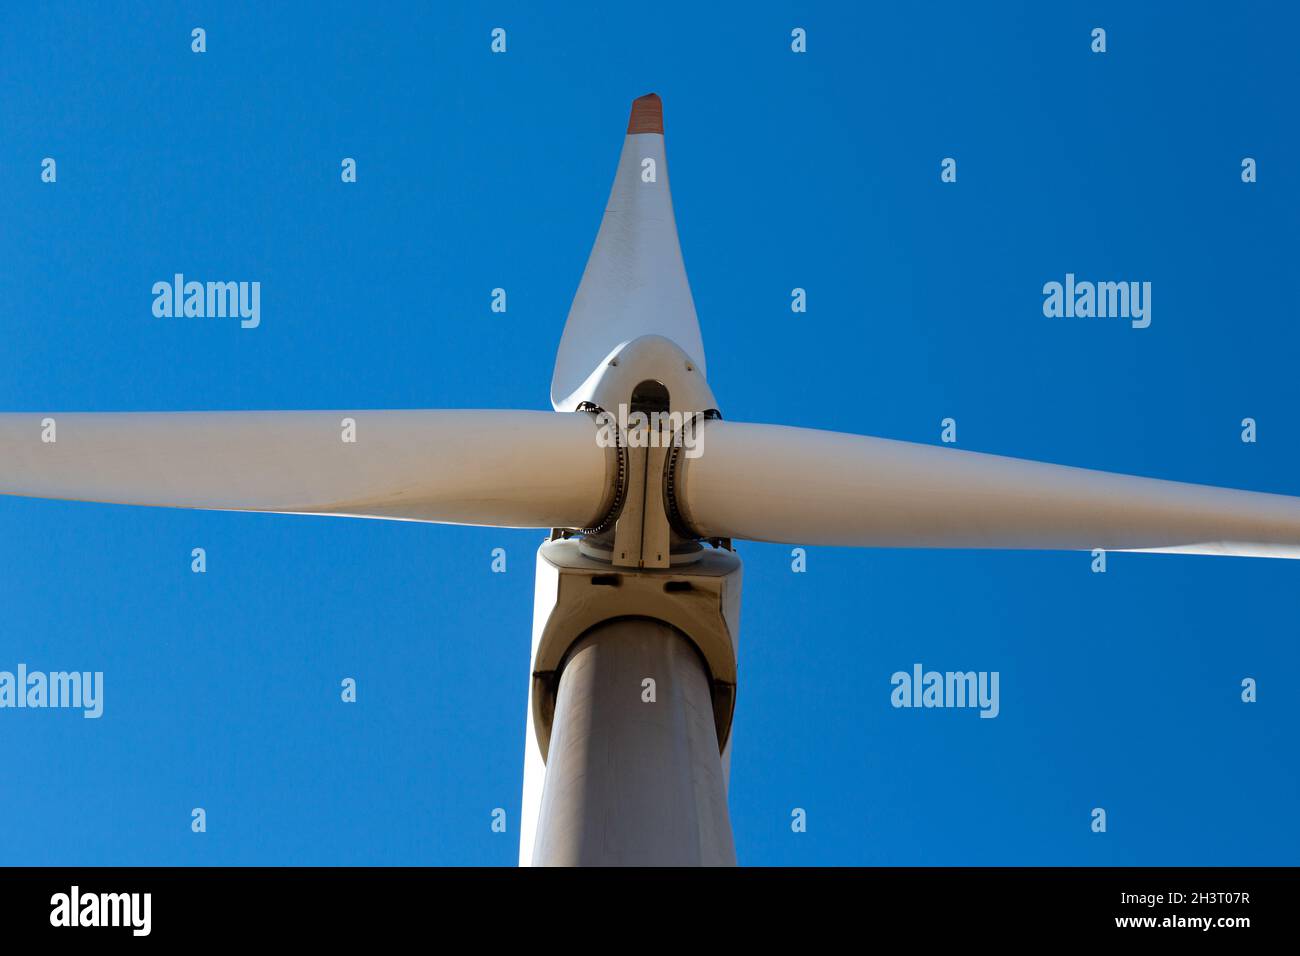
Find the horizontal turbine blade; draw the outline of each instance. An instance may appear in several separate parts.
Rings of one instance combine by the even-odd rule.
[[[597,447],[595,421],[588,415],[522,411],[377,410],[373,411],[324,411],[0,414],[0,494],[143,505],[245,511],[327,514],[508,527],[582,527],[597,523],[608,508],[618,469],[613,450]]]
[[[676,504],[683,519],[699,535],[801,544],[882,547],[1153,551],[1282,558],[1300,558],[1300,498],[1129,476],[904,442],[800,428],[716,421],[704,425],[697,459],[683,458]]]

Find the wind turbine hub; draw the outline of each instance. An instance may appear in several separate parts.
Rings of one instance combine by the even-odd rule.
[[[697,560],[700,550],[696,535],[680,533],[685,522],[671,520],[678,510],[671,497],[679,459],[702,454],[703,421],[720,417],[713,394],[693,360],[677,343],[660,335],[645,335],[624,343],[612,350],[579,390],[578,410],[593,414],[598,425],[597,443],[617,450],[618,468],[609,511],[593,526],[583,529],[581,549],[588,557],[624,567],[669,568]]]

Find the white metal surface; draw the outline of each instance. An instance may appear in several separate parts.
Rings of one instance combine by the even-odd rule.
[[[1288,558],[1300,557],[1300,498],[1143,478],[910,443],[800,428],[715,421],[705,424],[702,457],[685,462],[677,504],[692,528],[703,535],[803,544],[884,547],[1170,551],[1188,553]]]
[[[591,415],[520,411],[433,411],[379,410],[357,411],[0,414],[0,493],[76,500],[225,510],[331,514],[512,527],[581,527],[600,518],[609,506],[617,461],[611,450],[598,447]],[[355,442],[345,442],[345,418],[354,422]],[[54,421],[52,433],[42,422]]]
[[[647,334],[663,335],[677,343],[692,359],[702,377],[705,373],[704,349],[678,239],[670,189],[661,119],[658,132],[630,132],[626,137],[604,216],[561,336],[551,388],[551,401],[557,411],[573,411],[582,397],[575,394],[591,374],[621,344]],[[629,129],[651,128],[657,124],[639,122],[639,114],[647,112],[647,100],[658,113],[658,96],[637,99]],[[653,162],[654,182],[646,182],[647,160]]]
[[[721,761],[710,700],[710,689],[702,658],[681,634],[664,623],[640,618],[626,618],[602,624],[587,634],[569,652],[559,682],[554,724],[533,865],[664,866],[731,865],[736,864]]]
[[[616,413],[620,403],[628,403],[634,388],[644,380],[651,379],[660,382],[671,395],[671,410],[687,413],[703,412],[717,408],[717,402],[701,371],[687,353],[671,340],[659,335],[646,335],[618,345],[569,397],[569,403],[575,407],[580,402],[586,401]]]

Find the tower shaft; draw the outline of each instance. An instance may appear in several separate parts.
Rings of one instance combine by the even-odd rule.
[[[578,640],[568,652],[560,672],[533,858],[533,865],[732,865],[736,862],[708,673],[699,652],[681,633],[666,623],[644,618],[624,618],[600,623]]]

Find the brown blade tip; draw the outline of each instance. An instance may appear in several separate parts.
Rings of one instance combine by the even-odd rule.
[[[653,133],[664,134],[663,124],[662,102],[658,94],[650,93],[634,100],[632,106],[627,132],[628,134],[643,133]]]

